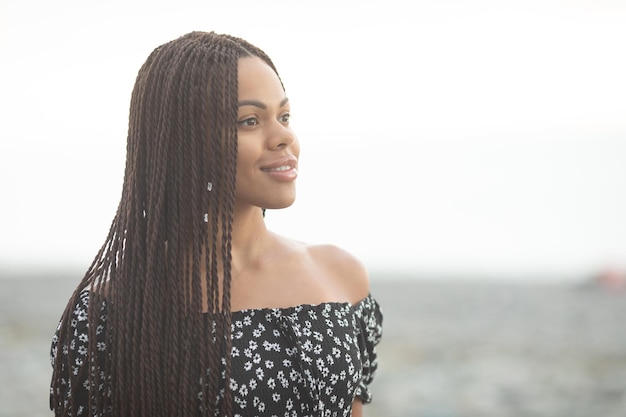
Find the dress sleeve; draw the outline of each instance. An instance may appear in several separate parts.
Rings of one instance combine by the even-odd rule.
[[[59,325],[52,339],[51,352],[51,361],[53,369],[58,360],[61,367],[60,374],[53,377],[50,389],[50,409],[55,411],[55,415],[63,414],[69,407],[75,411],[71,415],[88,415],[89,393],[88,345],[89,339],[88,305],[90,297],[89,291],[85,290],[78,294],[73,303],[73,308],[69,315],[69,328],[67,332],[61,332],[62,321]],[[99,314],[99,322],[96,330],[98,355],[97,363],[100,365],[104,363],[104,357],[106,348],[105,339],[106,304],[103,300]],[[57,395],[55,403],[55,392]],[[103,376],[100,369],[100,375]]]
[[[372,397],[369,386],[373,380],[377,369],[377,356],[376,345],[380,342],[382,335],[382,324],[383,316],[382,311],[378,303],[370,296],[361,302],[362,306],[357,312],[358,334],[362,366],[362,376],[355,394],[364,404],[371,403]]]

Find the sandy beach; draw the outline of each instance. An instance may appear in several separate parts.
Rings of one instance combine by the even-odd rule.
[[[385,316],[383,341],[379,347],[379,370],[372,388],[375,400],[365,408],[367,417],[526,417],[626,417],[626,334],[623,323],[626,316],[626,293],[578,283],[541,284],[507,283],[459,280],[397,279],[379,274],[372,276],[372,291],[383,307]],[[0,417],[48,417],[48,387],[51,371],[48,355],[50,340],[66,301],[80,278],[78,274],[58,273],[45,279],[5,273],[0,278]]]

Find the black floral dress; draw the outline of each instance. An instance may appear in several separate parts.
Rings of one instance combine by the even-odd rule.
[[[232,319],[232,371],[230,387],[234,397],[234,416],[300,417],[311,416],[350,416],[353,399],[357,397],[367,404],[372,400],[368,386],[373,379],[377,366],[376,346],[382,336],[382,312],[374,298],[368,296],[355,305],[339,302],[328,302],[317,305],[300,305],[295,307],[250,309],[234,312]],[[78,398],[88,398],[88,381],[79,381],[72,375],[86,375],[82,368],[86,366],[88,334],[87,311],[89,293],[83,290],[78,297],[72,316],[73,338],[59,345],[58,329],[52,340],[51,359],[53,364],[61,356],[71,355],[72,369],[63,370],[66,374],[59,389],[69,394],[71,384],[80,384],[79,390],[86,390]],[[97,345],[102,354],[107,353],[104,338]],[[106,302],[103,302],[102,312],[106,324]],[[86,416],[88,404],[84,404],[80,409]],[[106,329],[100,328],[95,332],[102,335]]]

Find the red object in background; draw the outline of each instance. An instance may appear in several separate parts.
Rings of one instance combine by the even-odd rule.
[[[597,281],[600,286],[609,290],[614,290],[619,291],[626,290],[626,271],[615,268],[611,268],[604,271],[600,273],[597,277]]]

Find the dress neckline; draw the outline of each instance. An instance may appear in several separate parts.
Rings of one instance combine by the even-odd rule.
[[[290,313],[297,310],[316,310],[323,309],[329,306],[331,307],[348,308],[356,308],[367,302],[371,298],[371,294],[369,294],[354,304],[348,301],[324,301],[317,304],[309,303],[303,303],[291,306],[281,307],[266,307],[246,308],[232,311],[231,315],[248,314],[253,312],[256,313],[270,312]]]
[[[368,302],[375,302],[370,292],[364,298],[353,304],[348,301],[324,301],[317,304],[307,303],[302,303],[297,305],[282,307],[265,307],[247,308],[236,310],[231,312],[231,316],[244,314],[269,312],[270,313],[291,313],[297,310],[301,310],[305,309],[312,310],[323,310],[326,306],[356,309],[361,307]],[[92,291],[88,288],[83,288],[78,295],[81,299]],[[102,301],[106,304],[108,304],[108,299],[104,296]],[[209,313],[204,310],[201,314],[206,315]]]

